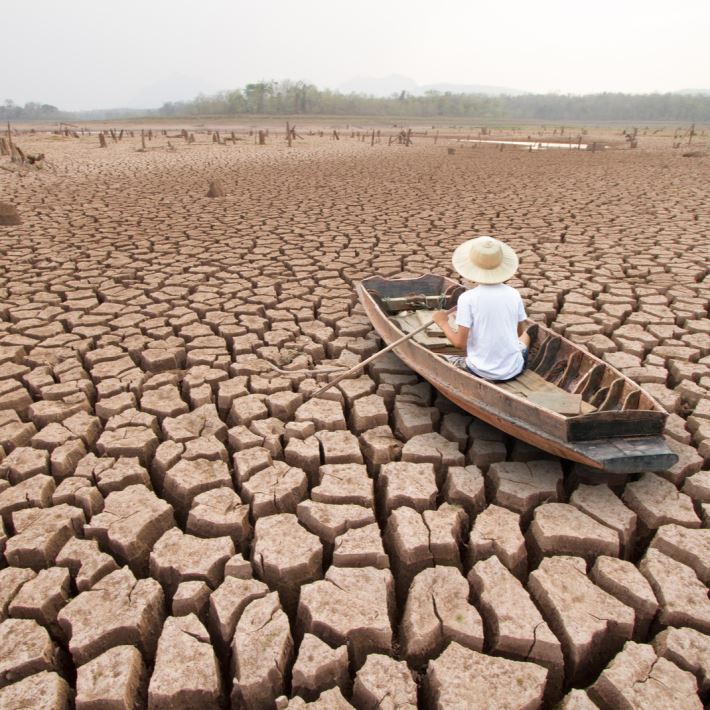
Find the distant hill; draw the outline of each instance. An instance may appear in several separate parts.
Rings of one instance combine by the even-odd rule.
[[[440,83],[420,85],[408,76],[394,74],[383,77],[357,77],[338,85],[337,90],[343,93],[358,93],[381,97],[389,97],[404,91],[411,95],[419,96],[429,91],[447,92],[461,94],[482,94],[491,96],[508,95],[515,96],[527,93],[517,89],[488,85],[468,84]]]

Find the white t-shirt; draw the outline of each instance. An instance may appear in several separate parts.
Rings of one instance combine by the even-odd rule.
[[[456,324],[470,329],[467,342],[467,363],[470,369],[479,376],[489,380],[505,380],[516,376],[522,371],[524,363],[522,352],[523,347],[518,338],[516,325],[527,318],[521,297],[517,290],[505,284],[479,285],[461,295],[457,305]]]

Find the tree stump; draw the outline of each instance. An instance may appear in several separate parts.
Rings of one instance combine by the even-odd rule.
[[[105,135],[102,133],[99,134],[99,139],[100,147],[102,148],[106,148],[107,146]]]
[[[0,226],[12,226],[21,224],[21,219],[15,206],[9,203],[4,202],[0,202]]]
[[[222,183],[221,180],[213,180],[210,184],[207,196],[211,198],[222,197],[226,197],[226,192]]]

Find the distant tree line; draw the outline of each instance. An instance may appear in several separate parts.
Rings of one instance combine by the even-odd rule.
[[[64,112],[51,105],[31,102],[21,106],[8,99],[0,108],[0,121],[34,120],[78,120],[131,118],[141,116],[186,117],[201,116],[274,115],[307,115],[471,118],[480,120],[592,121],[635,121],[710,122],[710,94],[646,94],[602,93],[585,95],[533,94],[507,96],[429,91],[421,95],[402,92],[385,98],[355,93],[344,94],[300,81],[263,81],[249,84],[242,88],[210,95],[200,95],[191,101],[169,102],[154,110],[117,109],[76,112]]]
[[[24,106],[17,105],[10,99],[6,99],[4,104],[0,104],[0,120],[4,121],[25,120],[42,120],[46,119],[59,120],[67,115],[53,105],[28,102]]]
[[[463,118],[597,121],[616,120],[700,122],[710,122],[710,95],[661,93],[647,94],[603,93],[586,95],[530,94],[506,96],[428,91],[421,96],[403,92],[384,98],[352,93],[346,94],[326,89],[322,90],[309,83],[264,81],[247,85],[242,89],[224,91],[210,96],[200,95],[191,101],[166,103],[156,112],[163,116],[231,115],[250,114],[285,115],[309,114],[316,115],[363,115],[422,117],[456,117]]]

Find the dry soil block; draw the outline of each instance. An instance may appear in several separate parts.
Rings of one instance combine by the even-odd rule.
[[[68,568],[74,580],[75,585],[79,592],[90,589],[99,579],[120,568],[111,555],[101,552],[97,540],[85,540],[71,537],[61,550],[56,559],[56,564]]]
[[[23,585],[34,578],[36,574],[33,570],[25,568],[9,567],[0,570],[0,621],[3,621],[8,615],[8,607],[14,597]]]
[[[150,574],[160,582],[171,597],[180,583],[187,581],[204,581],[213,589],[217,587],[224,577],[224,567],[227,561],[235,552],[234,545],[231,539],[227,537],[205,539],[182,533],[178,528],[172,528],[162,535],[154,546],[150,556]]]
[[[605,707],[621,708],[625,707],[642,708],[650,710],[663,710],[667,708],[686,708],[690,710],[701,710],[702,704],[697,695],[697,682],[693,674],[683,670],[665,658],[658,658],[652,646],[630,641],[601,674],[589,691],[590,696]]]
[[[432,509],[436,506],[437,489],[434,466],[430,463],[395,462],[383,465],[378,478],[378,495],[381,507],[387,516],[395,509],[402,506],[407,506],[421,512],[428,509]]]
[[[76,683],[76,710],[130,710],[144,702],[145,696],[146,671],[139,650],[133,646],[125,645],[112,648],[79,668]]]
[[[26,582],[13,598],[8,608],[9,615],[16,618],[34,619],[43,626],[53,625],[59,611],[67,602],[70,594],[70,575],[68,569],[61,567],[52,567],[41,571],[32,579]]]
[[[277,593],[273,592],[253,601],[247,606],[237,624],[232,645],[232,668],[234,675],[232,695],[232,706],[256,710],[266,707],[273,707],[274,700],[284,692],[285,677],[293,656],[293,643],[286,614],[281,610]]]
[[[466,647],[479,651],[483,649],[483,626],[481,618],[475,608],[468,603],[468,583],[457,569],[450,567],[434,567],[420,572],[414,579],[410,587],[400,629],[400,637],[404,656],[412,667],[422,666],[429,659],[437,656],[450,641],[455,641]]]
[[[189,614],[193,614],[203,619],[208,605],[211,591],[210,587],[203,581],[186,581],[179,584],[173,596],[171,606],[173,616],[185,616]]]
[[[299,406],[295,413],[295,422],[310,421],[314,423],[317,430],[326,430],[331,431],[346,430],[347,427],[342,405],[339,402],[320,398],[314,398],[307,401],[303,404]]]
[[[390,657],[380,654],[371,654],[357,673],[353,690],[353,702],[356,707],[365,710],[377,710],[381,708],[389,707],[404,710],[414,710],[417,706],[417,687],[411,673],[405,661],[397,661]]]
[[[204,492],[221,487],[232,488],[232,481],[227,464],[223,461],[218,460],[214,461],[205,459],[187,460],[183,459],[167,471],[163,480],[163,494],[166,500],[173,505],[181,519],[185,519],[196,497]]]
[[[590,572],[590,577],[595,584],[628,606],[634,609],[636,615],[634,639],[644,639],[658,610],[658,603],[649,583],[632,563],[611,557],[600,556],[596,560]]]
[[[350,683],[347,648],[343,645],[334,649],[312,634],[305,634],[299,647],[298,656],[293,668],[292,681],[292,692],[308,700],[315,700],[323,691],[336,686],[342,690],[348,688]]]
[[[525,523],[529,520],[535,507],[542,502],[555,502],[561,499],[563,493],[562,482],[562,471],[559,461],[547,460],[525,462],[503,462],[491,464],[486,477],[490,481],[491,497],[493,502],[520,514]]]
[[[249,520],[249,506],[242,504],[240,497],[229,487],[220,487],[203,492],[195,497],[187,519],[186,532],[202,537],[220,537],[227,536],[231,538],[236,549],[246,552],[251,534],[251,526]]]
[[[283,513],[295,513],[298,504],[306,497],[308,486],[306,473],[300,468],[293,467],[281,461],[274,461],[272,465],[253,474],[242,486],[241,493],[244,500],[250,503],[252,516],[256,519],[266,516]]]
[[[311,490],[311,500],[324,503],[357,505],[372,509],[374,505],[373,481],[369,477],[365,466],[357,463],[345,463],[341,464],[327,464],[320,467],[318,474],[318,485]]]
[[[637,481],[627,484],[624,491],[623,500],[638,516],[645,534],[651,533],[662,525],[673,524],[696,528],[701,526],[701,522],[694,510],[692,501],[690,497],[678,491],[673,484],[657,475],[652,473],[646,473]]]
[[[136,580],[128,568],[123,568],[104,577],[89,590],[83,592],[69,602],[59,613],[58,621],[69,642],[69,649],[77,666],[89,661],[112,647],[127,644],[136,645],[147,659],[152,659],[164,615],[164,597],[160,585],[153,579]]]
[[[290,613],[295,611],[301,586],[322,578],[323,572],[323,547],[318,537],[310,533],[300,525],[296,516],[291,514],[280,514],[261,518],[256,522],[252,554],[252,565],[257,576],[279,592],[283,607]]]
[[[344,568],[332,567],[326,572],[325,579],[302,587],[298,607],[298,627],[302,633],[312,633],[334,647],[347,643],[351,662],[357,669],[363,664],[368,654],[380,652],[390,654],[392,649],[391,611],[394,603],[392,578],[390,571],[370,568]]]
[[[5,557],[12,566],[27,567],[37,570],[53,565],[59,552],[69,539],[79,532],[84,522],[84,515],[81,509],[63,503],[46,509],[32,508],[17,511],[12,514],[12,523],[16,534],[9,539],[5,548]]]
[[[534,663],[521,662],[485,655],[452,642],[437,659],[430,661],[425,680],[425,693],[432,707],[443,708],[484,708],[488,710],[505,707],[511,708],[532,709],[540,706],[545,692],[547,670]]]
[[[0,647],[2,651],[0,658],[0,687],[16,682],[28,676],[44,671],[57,670],[58,664],[57,651],[46,629],[33,620],[27,619],[8,619],[0,623]]]
[[[493,555],[497,557],[513,574],[522,579],[527,571],[527,553],[525,545],[525,541],[520,528],[520,516],[510,510],[491,504],[487,509],[477,516],[471,531],[468,548],[468,565],[470,566]]]
[[[607,485],[592,485],[580,484],[571,495],[569,502],[581,511],[598,522],[616,531],[619,537],[621,551],[626,553],[632,548],[635,537],[637,518],[636,514],[624,505],[621,501]]]
[[[634,625],[634,611],[593,584],[586,575],[586,566],[582,558],[560,556],[544,559],[538,568],[530,574],[528,587],[553,632],[561,641],[566,661],[566,673],[568,681],[577,684],[593,676],[632,637]]]
[[[0,707],[10,710],[22,710],[32,708],[41,708],[45,710],[69,710],[72,690],[65,680],[55,672],[42,671],[13,684],[0,689]]]
[[[531,524],[526,535],[531,550],[536,558],[553,555],[570,555],[582,557],[589,561],[599,555],[619,556],[619,537],[617,532],[601,524],[572,505],[561,503],[548,503],[537,507]]]
[[[339,505],[306,500],[298,504],[297,511],[298,520],[311,532],[319,537],[326,544],[332,546],[337,537],[344,534],[349,530],[353,530],[375,523],[374,512],[369,508],[357,505],[343,504]]]
[[[233,577],[226,577],[223,583],[210,595],[209,604],[209,626],[212,637],[216,639],[217,646],[222,656],[226,658],[238,622],[244,610],[251,601],[262,597],[269,593],[269,588],[263,582],[252,579],[244,579]]]
[[[106,499],[103,512],[93,517],[91,521],[84,526],[86,538],[97,539],[102,548],[109,551],[121,561],[129,565],[136,575],[143,575],[147,573],[150,553],[154,545],[161,536],[175,525],[172,507],[142,485],[136,485],[110,494]]]
[[[380,569],[389,569],[389,558],[385,552],[379,527],[376,523],[356,528],[351,528],[341,535],[335,538],[332,557],[332,565],[346,567],[374,567]]]
[[[707,694],[710,690],[710,636],[689,628],[668,628],[657,635],[652,642],[657,656],[666,658],[685,670],[692,672],[697,678],[702,693]]]
[[[194,614],[181,617],[169,617],[165,622],[158,643],[154,667],[148,690],[149,708],[157,710],[189,710],[197,707],[209,710],[220,710],[222,689],[220,670],[207,632]]]
[[[651,543],[650,547],[654,548],[674,559],[692,568],[700,580],[707,585],[710,585],[710,529],[694,529],[672,524],[659,527]]]
[[[485,484],[482,472],[477,466],[471,465],[465,467],[453,466],[448,469],[442,492],[445,500],[451,504],[461,506],[468,516],[469,521],[473,521],[478,514],[486,508]]]
[[[639,569],[649,582],[660,604],[659,622],[671,626],[688,626],[710,635],[710,600],[707,593],[707,588],[698,578],[693,569],[663,554],[654,548],[650,548],[639,565]]]
[[[402,462],[431,463],[434,467],[438,482],[442,484],[447,466],[463,466],[465,462],[464,456],[459,450],[458,444],[445,438],[439,433],[434,432],[415,436],[406,442],[402,450]]]
[[[493,652],[519,660],[536,662],[550,670],[548,693],[553,696],[561,690],[564,674],[564,663],[561,645],[546,623],[524,587],[495,556],[479,562],[470,571],[468,577],[472,592],[483,614],[487,640]]]

